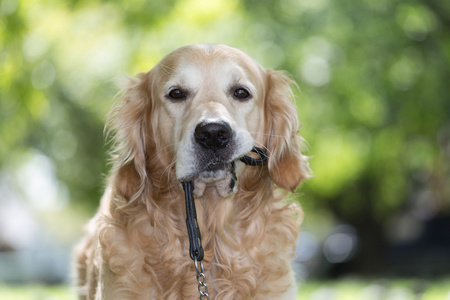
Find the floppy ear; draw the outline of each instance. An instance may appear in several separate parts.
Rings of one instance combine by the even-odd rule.
[[[307,157],[301,154],[300,149],[303,139],[298,135],[299,125],[298,117],[293,94],[291,87],[295,83],[280,71],[267,70],[268,77],[267,82],[267,90],[264,110],[266,125],[265,129],[266,137],[264,143],[269,152],[268,168],[271,179],[281,188],[294,192],[296,188],[302,180],[308,178],[310,173]]]
[[[116,170],[114,179],[117,190],[120,194],[130,201],[137,199],[144,191],[147,179],[146,156],[147,148],[151,142],[149,128],[149,116],[152,105],[149,92],[149,73],[141,73],[135,78],[127,77],[121,92],[122,94],[117,101],[108,116],[107,126],[108,130],[107,133],[114,132],[114,161]]]

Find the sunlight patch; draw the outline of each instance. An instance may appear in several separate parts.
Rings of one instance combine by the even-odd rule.
[[[223,18],[227,13],[236,12],[236,8],[239,2],[232,0],[219,0],[215,1],[203,0],[189,0],[187,1],[179,1],[176,6],[173,10],[172,14],[172,18],[181,19],[190,23],[194,25],[201,25],[205,23],[214,22],[215,20]]]

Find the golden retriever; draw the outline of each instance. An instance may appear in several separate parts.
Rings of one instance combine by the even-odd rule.
[[[77,279],[80,299],[195,299],[199,297],[198,285],[194,263],[190,258],[183,190],[180,182],[190,181],[194,183],[195,202],[204,251],[203,263],[210,299],[295,299],[297,290],[293,271],[291,266],[302,213],[298,205],[283,200],[287,190],[293,192],[302,180],[308,177],[309,169],[306,157],[299,152],[302,140],[298,134],[299,123],[291,87],[293,83],[283,72],[264,69],[257,62],[241,51],[224,45],[201,44],[183,47],[171,52],[149,71],[128,79],[121,96],[111,111],[108,123],[110,131],[114,132],[113,166],[109,182],[96,215],[89,224],[87,236],[76,249]],[[262,166],[247,166],[238,160],[250,152],[254,146],[264,148],[269,158]]]

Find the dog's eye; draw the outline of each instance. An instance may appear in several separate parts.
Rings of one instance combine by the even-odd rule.
[[[235,98],[239,100],[245,100],[251,97],[251,95],[249,91],[243,88],[239,88],[235,90],[233,95],[234,95]]]
[[[186,99],[186,94],[180,89],[174,89],[169,92],[168,97],[174,100],[182,100]]]

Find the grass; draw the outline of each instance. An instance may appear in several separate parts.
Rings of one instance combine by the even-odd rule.
[[[408,279],[388,280],[380,279],[371,281],[355,279],[348,279],[333,281],[309,281],[299,284],[299,293],[297,299],[306,300],[355,300],[353,299],[375,300],[450,300],[450,278],[432,281],[419,279]],[[76,300],[75,292],[72,288],[63,285],[55,286],[31,285],[8,285],[0,284],[0,300]]]
[[[77,300],[75,293],[73,289],[67,286],[60,285],[56,286],[30,285],[0,285],[0,299],[3,300]]]
[[[307,300],[352,300],[356,299],[375,300],[450,300],[450,279],[443,279],[434,281],[419,279],[399,279],[395,280],[385,279],[379,279],[371,281],[355,279],[345,279],[336,281],[309,281],[303,284],[299,283],[299,293],[296,299]]]

